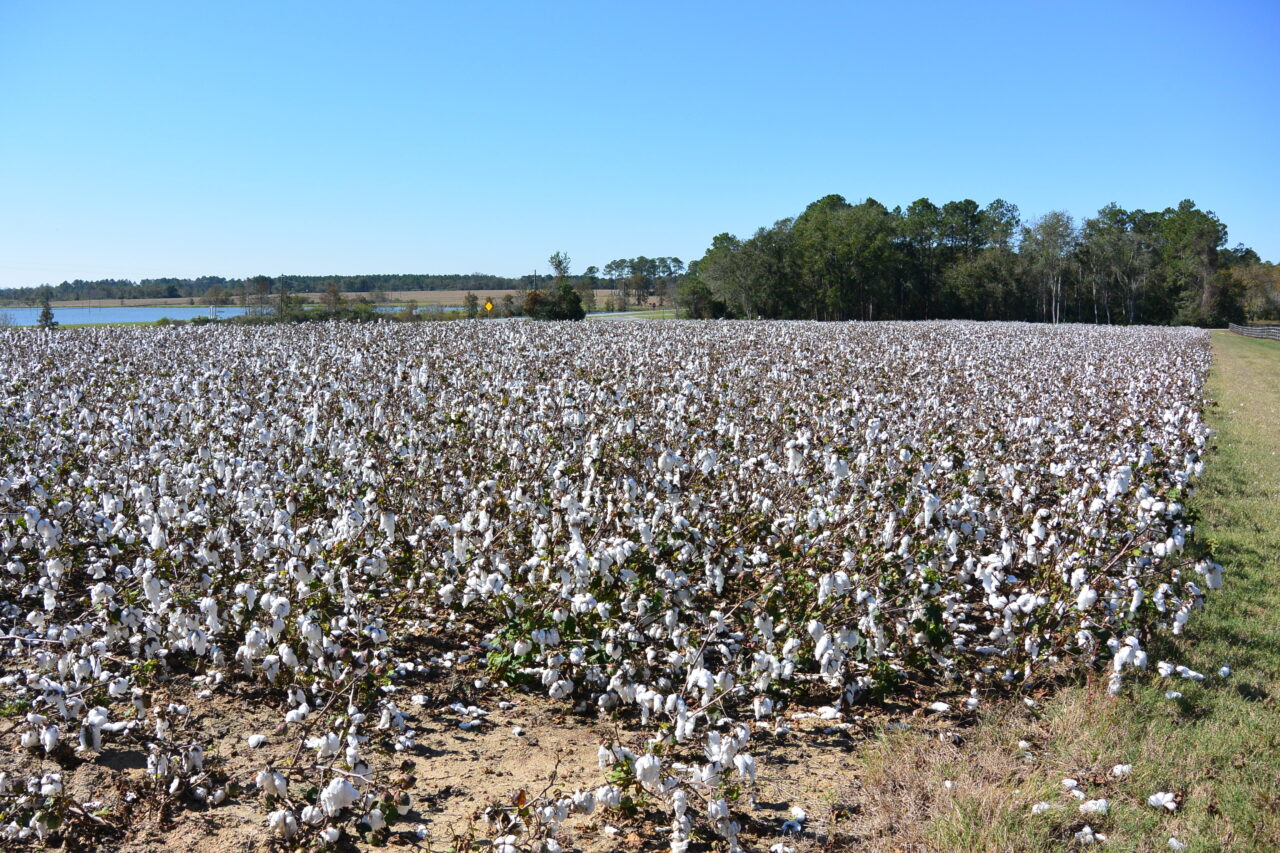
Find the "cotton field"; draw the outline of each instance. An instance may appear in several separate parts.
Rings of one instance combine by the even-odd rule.
[[[917,703],[924,714],[961,715],[1070,667],[1106,667],[1115,694],[1146,659],[1154,632],[1180,632],[1222,578],[1221,567],[1183,554],[1191,529],[1182,509],[1207,444],[1199,393],[1209,365],[1208,335],[1200,330],[975,324],[629,323],[476,322],[0,332],[0,698],[8,717],[0,726],[0,788],[0,835],[8,846],[100,831],[105,819],[63,788],[65,768],[98,761],[106,748],[138,754],[148,781],[128,796],[178,812],[253,803],[261,827],[289,849],[314,849],[402,830],[416,803],[387,756],[416,755],[419,730],[435,717],[478,724],[497,705],[535,694],[584,719],[617,719],[619,738],[599,745],[596,786],[532,791],[484,811],[483,831],[498,851],[559,850],[562,826],[585,815],[637,809],[675,852],[699,834],[738,850],[758,773],[752,746],[805,714],[836,721],[886,697]],[[250,737],[238,750],[246,761],[270,737],[293,756],[233,777],[186,721],[238,700],[268,709],[278,727]],[[452,680],[450,703],[420,686]]]

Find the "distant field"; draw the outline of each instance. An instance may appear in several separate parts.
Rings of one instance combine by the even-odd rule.
[[[460,307],[464,306],[465,291],[436,290],[432,291],[388,291],[384,293],[344,293],[344,297],[350,299],[365,296],[376,302],[416,302],[423,305],[434,305]],[[204,304],[202,298],[177,297],[173,298],[127,299],[57,300],[52,303],[53,308],[90,307],[135,307]],[[497,304],[507,295],[518,298],[519,291],[507,289],[470,291],[481,299],[490,298]],[[596,289],[596,302],[601,307],[616,292],[611,289]],[[309,301],[320,301],[322,293],[304,293],[296,295]]]
[[[464,299],[467,291],[451,291],[437,290],[435,291],[389,291],[385,293],[385,301],[394,302],[416,302],[427,305],[455,306],[460,307],[464,305]],[[470,291],[482,300],[488,298],[499,304],[503,297],[510,295],[515,299],[520,299],[520,291],[512,290],[476,290]],[[613,290],[597,289],[595,293],[598,305],[601,305],[614,294]],[[321,294],[305,294],[309,299],[319,300]],[[351,298],[361,294],[345,294]],[[368,294],[373,299],[377,294]]]

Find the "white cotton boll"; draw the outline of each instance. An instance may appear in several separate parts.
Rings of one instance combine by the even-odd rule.
[[[1183,698],[1183,694],[1181,692],[1174,690],[1170,690],[1165,693],[1165,698],[1169,700],[1177,700]]]
[[[1081,844],[1086,845],[1097,843],[1100,844],[1106,842],[1107,836],[1103,834],[1095,832],[1088,824],[1079,831],[1074,834],[1075,839]]]
[[[1040,815],[1056,808],[1051,803],[1043,801],[1033,805],[1031,809],[1033,815]]]
[[[255,749],[261,747],[266,741],[266,736],[261,734],[251,734],[246,739],[249,747]]]
[[[950,711],[952,707],[947,703],[938,701],[929,705],[928,709],[937,713],[946,713]]]
[[[1111,775],[1116,778],[1123,778],[1132,774],[1132,764],[1116,764],[1111,771]]]
[[[740,776],[745,779],[754,782],[756,778],[756,766],[754,758],[750,755],[744,753],[740,753],[734,756],[733,761],[734,766]]]
[[[59,728],[55,725],[50,725],[41,730],[40,737],[40,742],[46,754],[52,753],[56,748],[59,741]]]
[[[264,675],[268,681],[274,683],[279,674],[280,666],[280,658],[276,655],[272,654],[264,657],[261,663],[261,667]]]
[[[634,770],[637,781],[643,786],[651,790],[656,789],[660,780],[661,768],[661,761],[654,755],[645,755],[636,760]]]
[[[1205,680],[1205,676],[1202,674],[1183,666],[1178,666],[1176,670],[1177,672],[1182,678],[1191,680],[1200,681]]]
[[[273,833],[287,839],[297,834],[298,828],[296,819],[291,810],[283,809],[271,813],[268,817],[268,825]]]
[[[336,844],[341,836],[341,832],[338,828],[330,826],[323,829],[320,833],[322,840],[329,844]]]
[[[359,799],[359,791],[349,782],[343,778],[335,778],[329,782],[320,795],[320,804],[326,815],[330,817],[335,816],[345,808],[349,807]]]
[[[1148,804],[1153,807],[1158,808],[1163,808],[1171,812],[1177,810],[1177,799],[1175,794],[1170,792],[1158,792],[1148,797]]]
[[[1106,815],[1110,806],[1106,799],[1097,799],[1095,800],[1088,800],[1082,803],[1079,807],[1079,812],[1086,814]]]
[[[554,700],[562,699],[568,697],[574,691],[574,682],[569,679],[560,679],[552,684],[549,689],[549,697]]]
[[[1170,837],[1168,843],[1169,848],[1174,851],[1185,851],[1189,846],[1175,837]]]
[[[39,789],[40,795],[45,797],[56,796],[62,793],[63,789],[62,777],[60,773],[53,773],[41,776]]]
[[[385,818],[380,810],[374,809],[369,812],[365,817],[365,821],[369,824],[371,831],[376,832],[386,826]]]
[[[601,806],[609,809],[616,808],[620,805],[622,794],[621,790],[614,786],[605,784],[595,790],[595,801]]]
[[[1231,674],[1231,670],[1230,666],[1225,666],[1225,665],[1218,670],[1219,677],[1228,678]]]
[[[282,775],[269,769],[264,769],[257,774],[255,778],[256,783],[261,792],[265,795],[287,796],[287,782]]]
[[[1098,593],[1090,586],[1085,586],[1080,592],[1077,598],[1077,606],[1079,610],[1085,611],[1093,607],[1098,599]]]
[[[341,748],[341,740],[337,734],[330,732],[320,736],[311,737],[306,740],[306,747],[316,750],[318,759],[327,758],[338,753]]]
[[[302,810],[300,815],[302,823],[309,825],[315,825],[324,821],[325,817],[323,810],[319,807],[314,805],[307,805]]]

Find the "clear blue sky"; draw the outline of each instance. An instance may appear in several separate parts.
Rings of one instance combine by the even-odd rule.
[[[0,0],[0,287],[103,277],[478,271],[510,275],[545,269],[551,251],[567,251],[575,269],[641,254],[697,259],[717,232],[749,233],[829,193],[903,206],[915,199],[1010,199],[1030,218],[1058,208],[1085,217],[1109,202],[1155,210],[1189,197],[1227,222],[1231,238],[1280,261],[1280,2],[1240,3],[611,3],[39,2]]]

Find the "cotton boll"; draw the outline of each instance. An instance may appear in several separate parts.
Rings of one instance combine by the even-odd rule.
[[[268,818],[268,826],[272,833],[287,839],[297,834],[298,830],[298,825],[292,811],[285,809],[272,812]]]
[[[1074,834],[1075,839],[1082,845],[1101,844],[1106,842],[1107,836],[1101,833],[1094,831],[1089,825],[1085,825],[1082,829]]]
[[[46,754],[52,753],[57,747],[59,740],[59,728],[55,725],[49,725],[42,728],[40,735],[40,743]]]
[[[1098,601],[1098,593],[1091,586],[1085,586],[1080,592],[1077,598],[1077,607],[1082,611],[1089,610]]]
[[[643,786],[651,790],[656,789],[660,780],[661,764],[657,756],[645,755],[635,761],[634,772],[637,780]]]
[[[1106,815],[1110,806],[1106,799],[1097,799],[1095,800],[1088,800],[1082,803],[1079,807],[1079,812],[1086,814]]]

